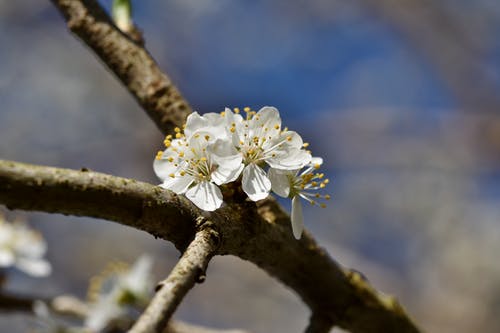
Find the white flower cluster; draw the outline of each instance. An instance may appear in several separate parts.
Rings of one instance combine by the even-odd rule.
[[[245,118],[237,107],[233,110],[226,108],[222,113],[209,113],[202,115],[195,113],[190,114],[183,129],[175,128],[176,136],[168,135],[164,142],[166,149],[158,153],[153,164],[155,173],[163,182],[160,186],[179,194],[183,194],[197,206],[205,211],[214,211],[223,204],[223,196],[219,186],[241,180],[241,187],[250,200],[256,201],[266,198],[272,189],[277,195],[292,198],[292,225],[294,236],[300,238],[303,228],[302,210],[299,196],[313,204],[317,203],[313,198],[329,199],[328,195],[324,196],[312,191],[324,188],[328,181],[323,174],[314,172],[322,163],[321,158],[312,158],[310,151],[306,150],[307,145],[297,133],[281,127],[281,120],[278,110],[273,107],[264,107],[257,112],[244,107]]]
[[[43,258],[47,250],[47,246],[41,234],[31,229],[25,224],[21,222],[10,223],[0,214],[0,268],[14,267],[29,275],[36,277],[43,277],[49,275],[51,271],[51,266],[49,262]]]
[[[152,258],[144,254],[130,267],[126,263],[116,262],[111,264],[102,272],[91,279],[88,292],[88,300],[77,305],[80,309],[83,323],[75,327],[74,322],[64,321],[42,301],[35,302],[33,310],[37,318],[37,323],[40,328],[34,332],[47,333],[90,333],[126,331],[146,307],[153,293],[154,283],[152,272]],[[72,299],[71,303],[76,302]]]
[[[117,263],[111,266],[101,274],[92,279],[89,289],[89,311],[85,320],[84,326],[94,332],[101,332],[111,323],[116,323],[121,320],[126,320],[138,311],[133,308],[144,308],[149,300],[153,291],[152,260],[150,256],[143,255],[136,261],[132,267],[122,263]]]

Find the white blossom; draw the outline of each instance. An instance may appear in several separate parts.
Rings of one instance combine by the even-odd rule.
[[[263,168],[266,164],[273,168],[281,170],[289,170],[300,169],[310,161],[311,157],[310,153],[303,149],[303,142],[301,137],[295,132],[287,129],[281,130],[281,120],[278,110],[273,107],[263,107],[257,113],[245,107],[246,119],[239,114],[239,109],[235,109],[235,114],[227,107],[223,114],[226,124],[232,134],[232,141],[236,148],[241,154],[245,167],[242,174],[242,188],[251,200],[256,201],[266,198],[271,190],[271,183]]]
[[[222,194],[218,186],[231,182],[237,179],[243,169],[242,158],[229,140],[227,128],[223,124],[223,118],[218,114],[210,114],[203,116],[194,113],[189,116],[183,134],[180,129],[176,129],[177,134],[175,139],[168,135],[165,141],[166,149],[158,154],[153,164],[157,176],[164,181],[160,186],[179,194],[183,194],[197,206],[206,211],[212,211],[220,207],[223,201]]]
[[[12,223],[8,222],[0,215],[0,267],[15,267],[25,273],[35,277],[43,277],[49,275],[51,271],[51,266],[49,262],[43,258],[47,250],[47,246],[41,235],[37,232],[31,229],[25,224],[20,222]]]
[[[302,205],[300,199],[301,198],[314,205],[317,203],[316,200],[321,198],[327,200],[331,199],[329,195],[321,195],[316,191],[324,188],[330,181],[324,178],[324,174],[315,172],[320,167],[323,162],[321,158],[316,157],[311,160],[309,165],[303,170],[282,170],[271,168],[268,173],[271,181],[273,192],[282,197],[288,198],[292,198],[292,209],[291,216],[292,230],[295,238],[300,239],[303,231],[303,220]],[[324,208],[326,204],[322,203],[319,205]]]
[[[129,316],[131,307],[144,307],[151,296],[153,288],[153,281],[151,272],[152,266],[152,259],[147,256],[141,256],[130,269],[123,265],[117,264],[93,279],[89,292],[90,296],[89,312],[85,320],[85,327],[95,332],[99,332],[108,327],[110,323],[125,319]]]

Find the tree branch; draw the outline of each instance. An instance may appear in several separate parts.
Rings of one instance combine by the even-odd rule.
[[[187,200],[153,185],[129,179],[115,177],[83,169],[79,171],[74,170],[37,166],[0,160],[0,202],[4,204],[10,209],[15,209],[33,210],[99,218],[108,220],[131,226],[148,232],[153,235],[173,242],[176,247],[182,251],[193,237],[195,228],[194,221],[199,214],[195,207]]]
[[[190,324],[184,322],[178,321],[170,321],[167,326],[167,328],[163,333],[250,333],[246,331],[236,329],[224,330],[208,328]]]
[[[333,324],[330,318],[322,316],[323,315],[318,315],[315,313],[313,313],[310,318],[310,321],[308,326],[305,331],[305,333],[329,333],[334,325]]]
[[[220,243],[217,254],[222,255],[231,254],[254,263],[295,291],[316,315],[328,318],[337,325],[353,332],[418,332],[418,330],[395,299],[378,293],[358,273],[343,269],[306,233],[299,242],[292,237],[289,217],[272,198],[261,202],[257,206],[252,202],[231,202],[212,213],[202,212],[183,197],[149,184],[84,170],[80,171],[31,165],[7,161],[0,161],[0,202],[12,209],[34,210],[83,216],[90,216],[114,221],[140,229],[172,242],[182,251],[195,236],[197,216],[204,216],[212,222],[211,227],[219,233]]]
[[[157,291],[145,311],[136,322],[128,333],[149,333],[162,332],[165,328],[170,318],[184,297],[190,289],[194,287],[195,283],[200,283],[204,281],[206,269],[210,260],[215,253],[218,243],[218,234],[208,227],[196,233],[195,237],[171,272],[167,279],[159,283]]]
[[[153,58],[142,46],[120,31],[114,24],[108,15],[96,0],[51,0],[65,18],[69,29],[87,45],[119,79],[164,134],[171,132],[175,126],[181,127],[191,110],[189,105],[167,75],[162,72]]]

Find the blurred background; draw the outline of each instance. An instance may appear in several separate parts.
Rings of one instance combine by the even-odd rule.
[[[407,0],[293,1],[166,0],[162,1],[134,1],[136,23],[144,32],[147,47],[198,112],[222,111],[224,107],[273,105],[280,110],[284,125],[301,133],[316,155],[323,156],[332,199],[327,209],[305,208],[306,227],[339,263],[363,272],[377,289],[396,296],[426,332],[500,332],[500,60],[500,3],[494,0],[460,1]],[[69,34],[60,15],[47,0],[0,1],[0,158],[68,168],[85,168],[158,184],[152,169],[152,160],[162,141],[160,133],[117,81],[81,43]],[[35,280],[13,271],[6,287],[13,292],[49,297],[69,292],[84,297],[89,278],[101,270],[110,259],[132,262],[144,252],[155,256],[155,275],[158,280],[165,276],[180,255],[173,246],[147,234],[104,221],[38,213],[9,213],[9,217],[21,216],[43,232],[49,243],[49,254],[54,270],[50,278]],[[249,263],[230,257],[218,257],[210,265],[207,281],[193,289],[174,317],[199,324],[223,328],[243,328],[256,332],[301,332],[307,324],[309,312],[295,295]],[[29,316],[18,314],[0,315],[0,331],[26,332],[32,323]],[[112,0],[101,1],[109,9]]]

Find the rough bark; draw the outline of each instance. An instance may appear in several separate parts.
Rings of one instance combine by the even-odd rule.
[[[158,284],[156,293],[146,309],[130,330],[129,333],[151,333],[162,332],[166,327],[169,320],[189,290],[197,283],[203,282],[205,278],[205,272],[209,262],[215,253],[218,243],[218,235],[210,228],[203,228],[203,226],[197,226],[204,229],[197,232],[195,237],[173,269],[168,278]]]
[[[164,134],[171,132],[175,126],[181,127],[191,110],[189,105],[167,75],[162,72],[153,58],[143,47],[118,29],[96,0],[51,0],[64,16],[67,22],[68,28],[84,42],[103,62],[117,77]]]

